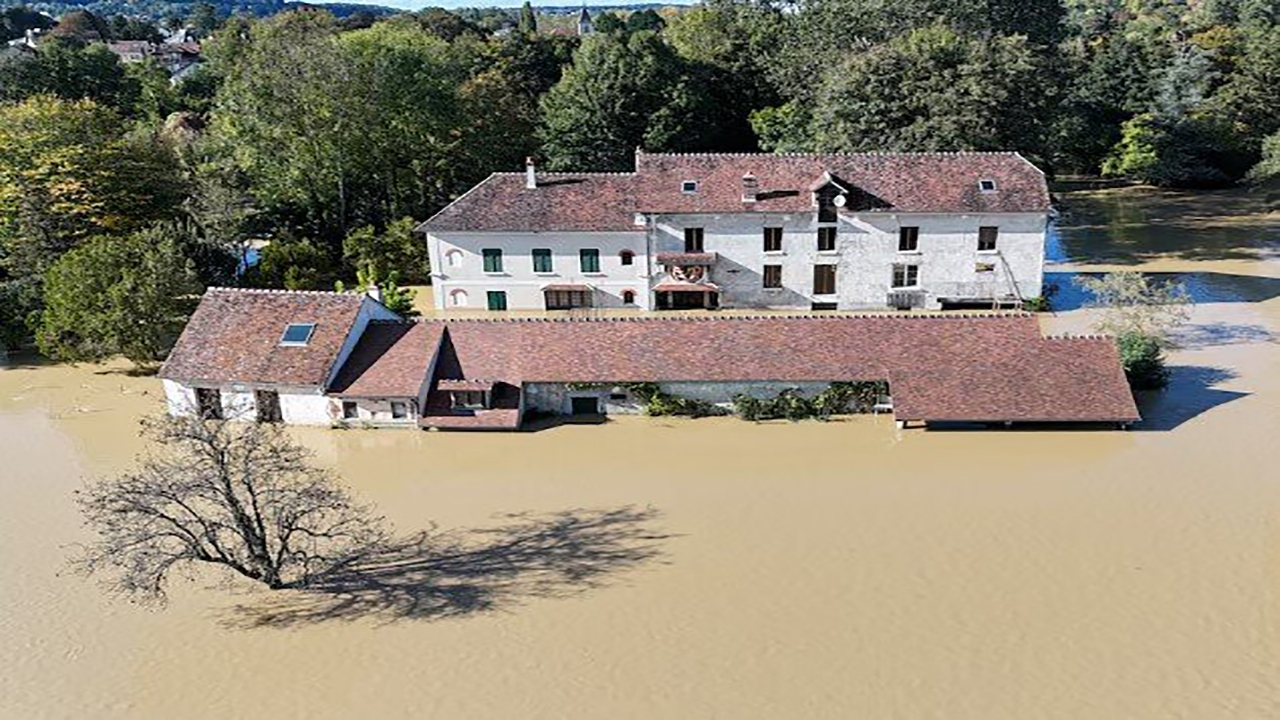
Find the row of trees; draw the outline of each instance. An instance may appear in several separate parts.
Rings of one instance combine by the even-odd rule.
[[[0,328],[10,345],[39,336],[42,350],[59,357],[97,356],[112,346],[96,341],[88,354],[47,294],[58,289],[52,268],[72,250],[102,238],[123,242],[143,231],[164,234],[185,259],[199,284],[239,282],[286,288],[331,288],[335,282],[427,282],[426,254],[410,228],[492,171],[519,169],[530,154],[556,169],[627,170],[637,145],[653,151],[814,151],[1016,149],[1056,172],[1111,173],[1166,185],[1206,185],[1272,177],[1280,162],[1280,28],[1274,1],[1208,0],[1190,5],[1173,0],[813,0],[784,4],[759,0],[712,0],[691,9],[596,16],[596,32],[583,38],[539,31],[535,13],[426,11],[357,21],[314,10],[212,19],[201,69],[173,85],[159,67],[124,64],[77,29],[94,24],[79,13],[33,53],[0,58],[0,142],[13,150],[0,157],[0,301]],[[269,240],[256,267],[237,275],[256,240]]]

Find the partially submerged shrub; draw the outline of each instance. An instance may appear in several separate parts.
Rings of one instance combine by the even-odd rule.
[[[807,398],[794,388],[785,389],[772,399],[761,399],[743,394],[734,397],[734,410],[743,420],[754,421],[784,418],[793,421],[813,418],[823,420],[833,415],[870,412],[880,396],[887,393],[887,383],[880,381],[863,381],[859,382],[835,382],[812,398]]]
[[[1131,388],[1135,390],[1152,390],[1164,388],[1168,383],[1168,372],[1161,343],[1157,337],[1135,332],[1131,332],[1118,337],[1117,342],[1123,367]]]

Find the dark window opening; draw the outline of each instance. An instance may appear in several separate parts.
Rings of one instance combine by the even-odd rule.
[[[210,388],[198,388],[195,392],[199,416],[204,419],[222,419],[223,413],[220,392],[218,389]]]
[[[629,250],[622,250],[619,255],[620,261],[623,266],[628,266],[633,265],[635,254]]]
[[[622,299],[624,304],[630,305],[635,303],[635,299],[636,295],[634,291],[630,290],[624,290],[622,294]]]
[[[496,273],[502,272],[503,268],[502,249],[482,249],[483,263],[483,269],[485,272]]]
[[[539,273],[549,273],[553,271],[552,251],[549,249],[532,249],[533,271]]]
[[[504,311],[508,309],[507,300],[507,295],[505,291],[487,291],[487,308],[491,311]]]
[[[281,409],[278,392],[262,390],[255,391],[255,402],[257,418],[258,422],[280,422],[282,419]]]
[[[583,290],[546,290],[545,295],[546,310],[566,310],[578,308],[587,308],[592,306],[590,292]]]
[[[898,264],[893,266],[892,287],[899,288],[914,287],[918,285],[918,279],[919,265]]]
[[[914,252],[918,250],[919,231],[919,227],[900,227],[899,244],[898,248],[899,252]]]
[[[600,273],[600,268],[599,249],[580,249],[580,271],[586,273]]]
[[[979,228],[978,239],[978,251],[995,251],[997,246],[998,231],[998,227],[985,226]]]
[[[687,180],[682,182],[682,192],[688,194],[697,193],[698,183],[695,181]]]
[[[811,310],[818,311],[833,311],[838,309],[837,303],[833,302],[813,302],[811,305]]]
[[[782,248],[783,229],[779,227],[766,227],[763,231],[763,246],[764,252],[780,252]]]
[[[354,401],[342,401],[342,413],[343,419],[347,420],[358,419],[358,404]]]
[[[700,253],[704,251],[704,228],[684,228],[684,234],[685,252],[690,253]]]
[[[453,407],[457,408],[472,409],[482,409],[486,407],[485,402],[485,393],[482,391],[451,391]]]
[[[391,414],[394,419],[403,419],[407,417],[407,404],[402,401],[392,401],[390,404]]]
[[[836,293],[836,266],[830,264],[814,265],[814,286],[813,293],[816,295],[828,295]]]
[[[599,399],[596,397],[571,397],[571,413],[574,415],[596,415],[600,414]]]
[[[776,289],[782,287],[782,265],[765,265],[763,269],[763,287],[767,289]]]
[[[841,195],[841,190],[837,187],[833,185],[827,185],[817,191],[818,215],[819,222],[837,222],[838,211],[834,201],[835,197]]]
[[[818,251],[834,251],[836,248],[837,228],[833,227],[822,227],[818,229],[817,241],[818,245]]]

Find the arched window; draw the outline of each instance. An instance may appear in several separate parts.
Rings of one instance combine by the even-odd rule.
[[[468,296],[466,291],[462,289],[455,289],[450,292],[450,299],[452,307],[466,307],[468,304]]]
[[[635,299],[636,295],[634,290],[624,290],[622,294],[622,298],[624,303],[630,305],[635,303]]]
[[[633,251],[629,250],[622,250],[619,256],[622,265],[626,266],[633,265],[635,255]]]
[[[463,254],[460,250],[454,249],[447,252],[446,255],[447,264],[451,267],[460,267],[462,263]]]

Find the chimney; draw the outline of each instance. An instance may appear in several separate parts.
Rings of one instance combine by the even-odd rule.
[[[758,180],[755,175],[751,173],[747,173],[742,178],[742,203],[753,203],[757,201],[758,197]]]
[[[369,298],[380,303],[382,300],[382,291],[376,283],[371,283],[366,290],[366,293]]]
[[[535,167],[535,162],[533,157],[526,157],[526,189],[537,189],[537,181]]]

